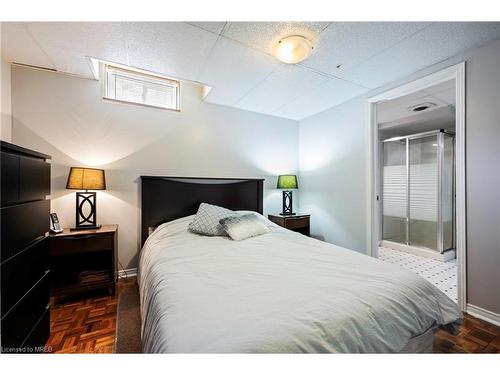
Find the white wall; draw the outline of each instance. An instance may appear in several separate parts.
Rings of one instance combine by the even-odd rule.
[[[466,73],[466,185],[467,203],[466,207],[467,217],[467,297],[469,303],[500,314],[500,39],[496,42],[486,45],[467,58]]]
[[[11,142],[12,125],[11,114],[12,113],[11,106],[11,65],[7,62],[0,58],[0,68],[1,72],[0,79],[0,88],[1,86],[0,95],[0,140]]]
[[[13,67],[12,78],[13,143],[52,155],[52,211],[57,212],[64,227],[75,225],[75,192],[65,188],[69,167],[81,165],[98,166],[106,170],[107,190],[97,192],[98,223],[119,223],[119,259],[124,268],[135,267],[139,244],[140,218],[138,184],[139,175],[203,176],[210,177],[265,177],[264,211],[279,212],[281,203],[281,193],[275,189],[276,175],[283,173],[296,173],[298,168],[298,122],[205,103],[200,100],[199,88],[188,85],[182,85],[182,109],[181,113],[133,105],[101,101],[99,82],[55,73],[17,67]]]
[[[314,116],[308,118],[300,122],[299,140],[300,200],[300,210],[311,214],[311,234],[319,239],[362,252],[366,252],[366,185],[366,164],[367,150],[365,140],[366,136],[365,125],[366,111],[362,110],[366,102],[364,98],[357,98]]]
[[[467,230],[468,302],[500,314],[500,209],[500,150],[498,146],[500,139],[500,40],[455,57],[336,107],[297,123],[268,116],[202,103],[193,88],[185,87],[183,91],[183,111],[178,113],[101,101],[98,82],[13,66],[12,82],[13,141],[23,146],[36,149],[53,155],[52,182],[53,211],[57,211],[64,225],[74,225],[74,193],[64,189],[69,165],[100,165],[107,170],[108,191],[98,193],[99,222],[120,224],[120,261],[126,268],[135,266],[138,248],[139,218],[137,182],[140,175],[168,175],[266,177],[265,211],[276,212],[280,209],[281,195],[274,188],[277,174],[295,172],[300,164],[299,188],[300,211],[312,213],[312,234],[327,241],[363,252],[367,252],[367,240],[369,236],[367,191],[368,147],[366,108],[365,98],[465,60],[467,85],[466,151],[467,167]]]
[[[500,39],[476,49],[469,51],[353,100],[301,121],[299,150],[301,211],[312,211],[312,234],[330,242],[368,253],[367,239],[370,234],[370,227],[367,222],[369,207],[367,198],[369,183],[362,175],[368,172],[368,159],[366,152],[369,148],[367,102],[368,97],[424,76],[462,61],[466,61],[466,124],[467,244],[467,302],[500,314],[500,162]]]

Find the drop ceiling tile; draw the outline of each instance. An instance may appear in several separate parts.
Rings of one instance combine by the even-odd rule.
[[[227,22],[186,22],[189,24],[200,28],[213,33],[220,34],[222,31]]]
[[[333,22],[320,35],[319,40],[311,57],[302,64],[320,71],[335,75],[390,47],[418,31],[432,24],[431,23],[421,22]],[[341,64],[340,68],[336,67]]]
[[[55,63],[57,70],[87,77],[93,77],[88,57],[93,57],[125,64],[127,63],[127,56],[125,40],[120,23],[106,22],[30,22],[25,25],[43,49]]]
[[[384,85],[463,52],[472,47],[481,45],[490,40],[500,37],[500,23],[486,23],[476,22],[464,23],[456,22],[452,23],[446,22],[439,22],[434,24],[410,37],[393,47],[367,60],[353,68],[339,74],[343,78],[371,88],[376,88]]]
[[[213,49],[199,77],[198,81],[202,82],[213,87],[205,99],[207,102],[225,105],[233,105],[248,92],[260,83],[271,73],[281,65],[276,59],[258,51],[247,48],[240,44],[224,38],[220,38]]]
[[[329,24],[329,22],[230,22],[226,27],[222,35],[237,41],[243,44],[269,54],[273,54],[273,47],[283,37],[291,35],[301,35],[315,42],[319,35]]]
[[[359,86],[339,79],[333,78],[317,88],[299,97],[273,113],[275,115],[296,120],[300,120],[304,118],[326,110],[367,92],[369,90]]]
[[[2,57],[7,61],[47,68],[52,69],[57,69],[53,62],[45,53],[36,42],[25,27],[23,23],[1,22],[1,37]]]
[[[183,22],[145,22],[125,23],[126,36],[128,43],[128,49],[130,65],[147,70],[183,79],[192,80],[196,79],[218,37],[219,36]]]
[[[236,103],[237,107],[242,109],[269,114],[301,95],[317,87],[328,80],[327,77],[297,66],[283,64],[274,72]]]
[[[209,102],[232,106],[238,106],[256,111],[272,111],[275,115],[298,119],[314,114],[363,93],[366,89],[342,80],[332,79],[324,82],[322,77],[305,68],[324,71],[366,87],[375,88],[391,82],[500,36],[500,23],[434,23],[429,26],[425,23],[343,23],[313,22],[255,22],[249,23],[197,22],[195,26],[182,22],[144,23],[64,23],[36,22],[32,23],[2,23],[2,55],[8,60],[51,68],[70,73],[92,77],[87,55],[190,80],[198,80],[214,87],[207,98]],[[269,55],[273,42],[284,36],[299,33],[318,41],[315,53],[300,66],[285,66]],[[337,61],[342,61],[343,67],[336,70]],[[297,91],[301,96],[294,98]]]

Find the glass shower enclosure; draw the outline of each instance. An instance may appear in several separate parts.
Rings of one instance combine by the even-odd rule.
[[[454,225],[455,188],[454,183],[454,134],[443,130],[438,130],[406,136],[383,140],[381,177],[382,185],[382,239],[414,247],[428,249],[441,253],[447,250],[454,249]]]

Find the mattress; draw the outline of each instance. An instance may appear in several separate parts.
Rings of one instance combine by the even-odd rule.
[[[208,237],[190,233],[186,228],[192,220],[191,216],[160,225],[149,237],[140,254],[138,280],[140,290],[143,351],[149,353],[386,353],[418,350],[412,343],[424,342],[429,347],[429,333],[434,327],[457,323],[461,316],[457,305],[433,285],[416,274],[396,266],[345,248],[322,242],[282,228],[259,216],[271,229],[270,233],[241,241],[233,241],[227,237]]]

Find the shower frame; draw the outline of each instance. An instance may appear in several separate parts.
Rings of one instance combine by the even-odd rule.
[[[442,200],[443,190],[442,178],[444,154],[444,136],[455,137],[455,132],[442,129],[417,133],[409,135],[393,137],[388,139],[382,140],[381,143],[385,143],[405,140],[406,186],[406,218],[405,222],[406,226],[405,235],[406,238],[405,245],[412,246],[410,239],[411,224],[410,209],[410,168],[411,163],[410,156],[410,141],[412,140],[425,138],[435,135],[437,139],[437,169],[439,174],[438,178],[437,195],[437,250],[431,249],[441,254],[448,250],[455,250],[455,200],[456,196],[455,189],[455,143],[452,144],[452,157],[453,161],[452,172],[452,223],[451,246],[445,249],[443,245],[444,239],[443,233],[444,231],[443,214],[442,210],[443,204]],[[383,183],[383,156],[384,148],[380,147],[381,154],[380,159],[381,163],[379,168],[380,174],[380,195],[381,199],[380,222],[380,238],[383,239]]]

